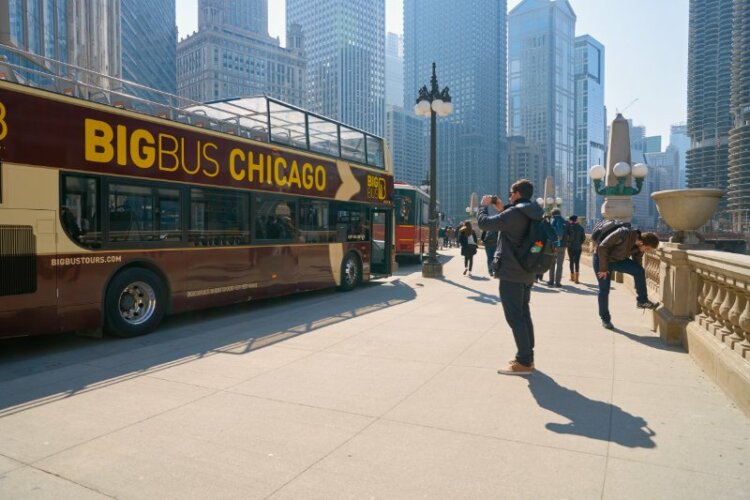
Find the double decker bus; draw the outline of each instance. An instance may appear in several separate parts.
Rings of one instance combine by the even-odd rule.
[[[94,330],[125,338],[152,332],[165,315],[332,287],[348,290],[365,281],[391,274],[393,235],[392,215],[393,181],[389,157],[383,139],[268,97],[245,98],[202,104],[154,91],[124,92],[138,85],[92,74],[66,65],[64,74],[79,73],[76,81],[5,61],[0,63],[0,337]]]
[[[394,186],[394,212],[396,228],[396,238],[395,245],[396,257],[421,261],[423,256],[427,254],[429,247],[429,195],[420,189],[409,184],[396,182]]]

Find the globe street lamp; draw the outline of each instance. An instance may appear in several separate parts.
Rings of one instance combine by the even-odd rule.
[[[544,208],[546,214],[549,215],[554,208],[561,208],[563,203],[563,199],[559,197],[555,197],[549,196],[551,197],[543,198],[541,197],[536,200],[537,204]]]
[[[631,197],[640,193],[643,187],[645,177],[648,175],[648,167],[642,163],[637,163],[631,167],[631,158],[629,124],[622,114],[618,114],[611,126],[610,140],[607,167],[600,165],[593,165],[589,172],[589,176],[592,180],[595,193],[605,197],[601,212],[605,219],[617,219],[629,222],[633,215],[634,209]],[[635,188],[631,184],[631,179],[635,179]]]
[[[414,112],[419,116],[430,117],[431,121],[430,176],[430,188],[429,193],[430,197],[429,210],[429,252],[427,261],[423,263],[423,276],[430,278],[442,278],[442,266],[437,258],[437,233],[438,217],[436,205],[437,188],[436,183],[436,115],[444,117],[452,113],[453,107],[449,93],[449,88],[445,87],[442,91],[439,90],[436,72],[436,65],[433,61],[432,68],[431,87],[429,91],[426,85],[419,90]]]

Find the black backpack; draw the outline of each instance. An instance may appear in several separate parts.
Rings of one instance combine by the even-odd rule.
[[[596,224],[592,230],[591,239],[595,244],[599,244],[614,231],[622,227],[631,228],[631,223],[615,220],[603,219]]]
[[[549,270],[554,262],[558,239],[558,235],[552,225],[546,220],[531,220],[529,226],[529,230],[516,251],[516,256],[521,267],[529,273],[535,275],[542,274]]]

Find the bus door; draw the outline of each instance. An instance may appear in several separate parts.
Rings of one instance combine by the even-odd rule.
[[[30,335],[57,330],[57,275],[55,266],[56,254],[56,212],[51,210],[37,210],[7,209],[2,211],[2,220],[0,220],[0,324],[7,325],[11,331],[3,334]],[[34,311],[32,316],[29,310],[32,306]],[[34,321],[28,321],[29,317],[35,317]]]
[[[373,276],[378,275],[391,275],[391,251],[393,243],[393,236],[392,210],[376,208],[372,213],[371,263],[370,269]]]

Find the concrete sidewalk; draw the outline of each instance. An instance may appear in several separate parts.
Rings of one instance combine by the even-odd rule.
[[[537,338],[536,373],[527,378],[502,376],[495,371],[515,354],[512,336],[502,316],[495,279],[461,276],[463,261],[456,250],[446,251],[445,280],[423,280],[417,266],[404,267],[397,277],[347,293],[326,292],[172,319],[153,336],[123,341],[75,339],[39,349],[30,341],[10,354],[0,354],[0,498],[271,498],[275,499],[342,498],[576,498],[749,498],[750,482],[750,421],[705,377],[683,350],[664,346],[647,328],[632,296],[621,284],[611,297],[615,333],[601,328],[597,315],[593,271],[584,268],[582,285],[556,290],[536,286],[531,300]],[[474,274],[484,276],[484,266],[478,257]]]

